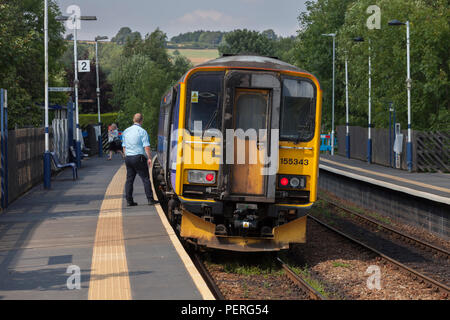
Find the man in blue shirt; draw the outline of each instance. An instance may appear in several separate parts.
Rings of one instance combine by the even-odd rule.
[[[129,206],[135,206],[138,204],[133,201],[133,185],[137,173],[140,176],[144,185],[146,196],[148,200],[148,204],[152,205],[156,203],[153,199],[152,191],[150,183],[149,170],[151,163],[151,155],[149,137],[146,131],[142,128],[143,118],[142,114],[136,113],[133,119],[134,124],[125,130],[122,135],[123,139],[123,150],[126,157],[125,162],[127,170],[127,178],[125,187],[127,204]]]

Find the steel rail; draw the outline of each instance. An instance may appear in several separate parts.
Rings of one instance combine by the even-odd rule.
[[[355,239],[323,222],[317,218],[310,215],[308,217],[312,219],[317,222],[317,223],[349,240],[370,251],[376,254],[389,263],[390,263],[396,267],[402,269],[408,273],[414,278],[415,277],[420,279],[432,286],[434,288],[438,289],[442,292],[448,295],[450,292],[450,288],[444,284],[441,283],[431,278],[426,276],[419,272],[415,270],[410,268],[396,260],[387,256],[379,251],[365,244],[360,241]]]
[[[296,285],[300,287],[308,293],[310,298],[313,300],[326,300],[326,298],[310,285],[296,273],[284,262],[278,257],[277,258],[278,262],[285,271],[287,275]]]
[[[219,300],[226,300],[220,289],[215,282],[213,278],[205,266],[198,254],[194,253],[191,256],[193,259],[194,264],[197,268],[203,278],[216,299]]]
[[[371,225],[376,228],[381,229],[385,232],[401,238],[405,242],[415,245],[419,248],[430,251],[434,252],[437,256],[446,259],[450,259],[450,252],[442,248],[441,248],[417,238],[403,233],[391,227],[377,221],[373,219],[362,215],[331,200],[322,197],[321,199],[332,205],[353,215],[361,220],[367,224]]]

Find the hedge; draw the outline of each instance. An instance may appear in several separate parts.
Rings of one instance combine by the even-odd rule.
[[[80,127],[82,127],[86,126],[90,124],[97,124],[98,122],[98,114],[81,114],[80,113],[79,118]],[[118,113],[104,113],[106,114],[101,114],[101,120],[102,124],[107,125],[109,125],[117,121],[117,117]]]

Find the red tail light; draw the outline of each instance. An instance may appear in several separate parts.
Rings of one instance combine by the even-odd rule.
[[[206,180],[210,182],[214,180],[214,175],[212,174],[207,174],[206,176]]]
[[[290,181],[286,178],[284,177],[280,180],[280,184],[283,186],[287,186],[289,182]]]

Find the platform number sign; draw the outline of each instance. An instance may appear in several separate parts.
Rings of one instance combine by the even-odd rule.
[[[90,60],[79,60],[78,63],[78,68],[79,72],[90,72]]]

